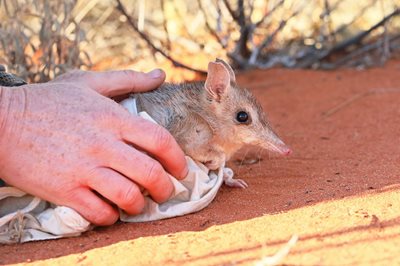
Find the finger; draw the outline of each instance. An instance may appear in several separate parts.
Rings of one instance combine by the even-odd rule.
[[[90,222],[97,225],[110,225],[115,223],[118,219],[119,215],[117,211],[87,188],[78,188],[74,193],[71,203],[66,205],[74,209]]]
[[[83,80],[89,87],[103,95],[109,97],[113,97],[130,93],[135,92],[142,92],[152,90],[160,86],[164,82],[165,78],[165,72],[159,69],[156,69],[148,73],[138,72],[130,70],[113,71],[101,72],[86,72],[87,74],[83,76]]]
[[[67,71],[69,72],[60,75],[49,81],[47,82],[50,83],[69,82],[78,82],[82,80],[83,76],[85,76],[87,72],[82,70],[74,69],[76,70]]]
[[[138,214],[143,210],[144,206],[144,198],[140,190],[136,184],[132,182],[128,179],[120,174],[108,168],[99,168],[94,172],[92,176],[88,181],[87,185],[98,192],[103,196],[111,201],[124,210],[128,213],[133,215]]]
[[[121,132],[123,139],[137,147],[149,153],[159,161],[169,173],[178,179],[183,179],[187,174],[188,170],[183,151],[169,132],[164,128],[158,125],[138,117],[131,117],[125,121],[124,127]]]
[[[144,187],[155,201],[160,203],[166,201],[172,193],[174,188],[168,175],[160,163],[142,152],[137,150],[125,143],[121,142],[112,147],[104,150],[106,154],[109,168],[116,170],[136,183]]]

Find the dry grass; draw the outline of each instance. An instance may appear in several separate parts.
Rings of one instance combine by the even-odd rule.
[[[57,1],[33,0],[15,1],[1,0],[1,16],[8,18],[1,24],[0,35],[1,48],[0,57],[8,67],[10,71],[15,72],[23,78],[33,82],[41,82],[46,81],[61,73],[74,68],[82,68],[90,66],[90,60],[85,51],[81,48],[81,44],[85,37],[83,32],[75,22],[72,11],[76,5],[75,1]]]

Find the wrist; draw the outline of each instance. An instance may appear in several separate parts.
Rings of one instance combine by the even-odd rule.
[[[10,143],[10,139],[17,136],[13,136],[21,131],[21,124],[17,123],[18,118],[24,114],[23,107],[24,102],[25,98],[21,92],[21,89],[9,88],[0,86],[0,178],[9,183],[7,180],[8,176],[12,176],[7,171],[7,167],[10,166],[8,159],[13,148],[16,148]]]
[[[0,139],[1,141],[3,134],[4,136],[5,124],[8,111],[7,113],[7,111],[9,103],[9,100],[5,99],[9,96],[7,96],[8,92],[7,93],[7,88],[0,86]]]
[[[4,146],[4,141],[6,141],[8,134],[12,133],[11,131],[19,130],[13,125],[13,121],[19,116],[23,114],[23,109],[19,108],[24,106],[24,97],[22,97],[20,89],[5,87],[0,86],[0,146]]]
[[[1,165],[0,174],[0,186],[4,185],[4,183],[1,179],[5,178],[3,171],[4,171],[4,165],[3,165],[6,154],[6,152],[7,148],[5,147],[4,142],[7,139],[5,130],[6,127],[7,117],[9,106],[8,93],[7,88],[0,86],[0,161]]]

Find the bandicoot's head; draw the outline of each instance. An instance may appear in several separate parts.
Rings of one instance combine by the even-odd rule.
[[[207,99],[210,109],[215,116],[219,124],[214,125],[215,129],[224,132],[222,141],[224,142],[222,146],[225,147],[227,159],[238,149],[245,144],[250,144],[259,146],[265,149],[279,153],[283,155],[289,155],[291,151],[272,129],[261,106],[252,94],[247,90],[237,86],[234,72],[230,66],[222,60],[218,59],[214,62],[210,62],[208,66],[208,73],[204,88],[207,92]]]

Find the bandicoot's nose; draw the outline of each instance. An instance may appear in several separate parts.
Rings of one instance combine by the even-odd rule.
[[[279,151],[279,153],[280,153],[285,156],[290,156],[288,155],[292,154],[292,150],[283,143],[281,145],[277,145],[279,146],[277,147]]]
[[[282,152],[282,155],[286,156],[290,156],[288,155],[292,154],[292,150],[289,148],[286,149],[286,150]]]
[[[264,136],[262,144],[261,144],[265,149],[276,152],[282,155],[287,156],[291,154],[292,150],[275,134],[272,130],[268,130],[268,131]]]

